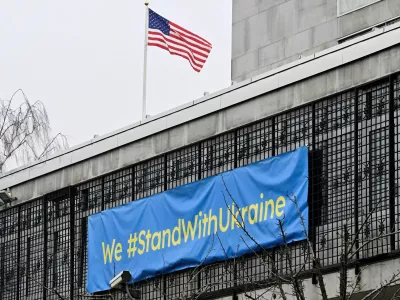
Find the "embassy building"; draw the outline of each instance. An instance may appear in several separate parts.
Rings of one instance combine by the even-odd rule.
[[[309,258],[312,252],[319,259],[328,297],[334,299],[339,293],[344,247],[351,241],[353,253],[345,259],[349,292],[354,291],[354,299],[359,299],[388,281],[393,283],[380,294],[381,299],[388,299],[398,290],[400,282],[393,279],[400,269],[400,132],[400,0],[233,0],[232,37],[232,83],[230,87],[72,148],[47,159],[30,164],[1,175],[0,188],[9,192],[12,200],[0,199],[0,299],[128,299],[124,293],[115,289],[88,295],[86,288],[88,265],[88,216],[195,182],[306,146],[308,150],[308,241],[304,240],[222,261],[159,275],[134,283],[132,288],[140,290],[142,299],[170,300],[175,299],[267,299],[280,297],[275,278],[300,278],[304,287],[305,299],[321,299],[315,263]],[[282,284],[288,299],[296,298],[290,285]]]

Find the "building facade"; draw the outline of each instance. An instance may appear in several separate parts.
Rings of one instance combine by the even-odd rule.
[[[232,33],[232,80],[238,82],[266,72],[297,60],[302,57],[311,55],[324,50],[358,36],[398,21],[400,14],[400,2],[395,0],[250,0],[233,0]]]
[[[400,25],[395,22],[261,74],[248,78],[223,90],[73,148],[48,159],[13,170],[0,176],[0,189],[8,189],[15,199],[10,206],[3,205],[0,209],[0,299],[61,299],[84,299],[87,265],[87,218],[92,214],[245,165],[307,145],[309,149],[309,193],[311,249],[306,242],[291,244],[289,254],[272,248],[267,258],[256,254],[201,267],[198,271],[188,270],[164,275],[134,284],[141,290],[143,299],[225,299],[267,298],[273,291],[265,293],[271,278],[271,268],[285,276],[294,268],[304,281],[307,299],[319,299],[314,267],[307,257],[312,249],[320,258],[329,296],[334,298],[338,291],[338,274],[343,241],[340,231],[357,238],[358,250],[349,262],[349,282],[358,277],[356,290],[360,296],[377,287],[400,268],[400,206],[399,191],[400,139]],[[340,1],[342,9],[358,13],[383,4],[393,6],[394,1],[384,0],[352,6],[356,1]],[[257,5],[274,2],[276,7],[293,1],[257,1]],[[234,28],[237,11],[243,1],[233,1]],[[125,299],[123,293],[112,291],[113,299]],[[310,5],[316,1],[294,1],[298,4]],[[323,5],[336,1],[326,0]],[[233,45],[237,38],[234,33]]]

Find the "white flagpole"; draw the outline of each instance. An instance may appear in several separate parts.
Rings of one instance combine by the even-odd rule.
[[[149,6],[149,1],[145,1],[145,8],[146,6],[145,13],[145,31],[144,52],[144,59],[143,80],[143,93],[142,114],[142,120],[146,120],[146,106],[147,78],[147,62],[148,32],[148,24],[149,20],[148,19],[149,15],[149,11],[148,4]]]

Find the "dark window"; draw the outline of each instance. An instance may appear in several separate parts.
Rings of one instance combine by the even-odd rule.
[[[319,226],[324,223],[324,210],[326,207],[326,197],[323,186],[324,186],[325,182],[323,174],[324,166],[323,161],[324,159],[323,154],[323,150],[317,150],[309,151],[309,191],[308,195],[309,211],[309,227],[312,228]]]
[[[0,295],[2,295],[5,291],[5,280],[4,278],[5,274],[4,269],[5,271],[5,245],[3,244],[1,245],[0,246],[0,270],[2,270],[2,272],[0,272]]]
[[[54,232],[54,246],[53,265],[53,287],[57,287],[58,277],[58,262],[59,256],[58,251],[59,251],[58,247],[59,241],[59,234],[58,232]]]
[[[364,118],[367,119],[371,119],[372,115],[372,92],[370,91],[365,94],[366,100],[365,99],[364,109],[363,114],[364,112]]]
[[[79,287],[83,287],[84,283],[84,278],[86,253],[87,239],[87,219],[86,217],[82,219],[81,228],[81,239],[80,243],[81,245],[78,250],[78,261],[79,265],[78,274],[78,285]]]
[[[82,190],[81,191],[81,204],[80,202],[83,211],[87,210],[88,209],[89,195],[89,189],[84,189]]]
[[[29,294],[29,286],[30,288],[29,281],[30,280],[29,276],[31,276],[31,238],[29,237],[27,238],[26,249],[26,260],[27,266],[26,264],[25,283],[26,281],[25,290],[25,294],[27,298]]]

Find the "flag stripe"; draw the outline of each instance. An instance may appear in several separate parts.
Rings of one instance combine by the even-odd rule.
[[[187,55],[172,51],[169,50],[167,46],[156,43],[150,43],[147,45],[151,46],[155,46],[163,49],[169,51],[170,54],[172,55],[176,55],[184,58],[188,60],[193,69],[197,72],[200,72],[201,68],[199,68],[193,65],[191,61],[188,57]]]
[[[211,47],[212,46],[211,43],[210,43],[206,40],[198,35],[191,32],[182,27],[175,23],[170,21],[171,22],[169,22],[171,26],[175,27],[175,28],[193,36],[196,37],[205,43],[209,46]]]
[[[205,48],[209,50],[211,50],[210,46],[207,44],[196,38],[191,36],[184,32],[180,31],[175,28],[171,26],[171,31],[175,33],[182,38],[184,38],[191,41],[196,43],[200,46]]]
[[[204,64],[206,60],[196,57],[192,52],[191,54],[190,50],[182,46],[178,46],[178,47],[173,46],[163,39],[159,37],[155,38],[151,37],[149,37],[149,43],[158,42],[164,43],[166,46],[174,50],[179,51],[183,51],[189,54],[193,62],[199,65],[203,65]],[[185,49],[182,49],[183,48]]]
[[[147,42],[148,46],[154,46],[168,51],[170,54],[179,56],[185,58],[196,72],[200,72],[208,57],[212,48],[211,44],[203,38],[176,24],[168,20],[149,9],[148,39]]]
[[[179,45],[176,43],[170,43],[166,40],[168,36],[166,36],[160,32],[157,32],[157,34],[154,34],[155,31],[151,30],[153,31],[149,31],[149,35],[148,38],[149,42],[148,45],[152,47],[154,43],[155,44],[159,45],[160,43],[164,46],[160,48],[167,50],[172,54],[172,52],[179,52],[184,54],[191,63],[193,68],[193,65],[199,68],[202,68],[206,60],[204,58],[202,59],[197,59],[191,51],[191,50],[187,49],[187,47]]]
[[[175,52],[179,52],[187,54],[193,64],[194,65],[201,68],[204,64],[204,62],[199,62],[195,60],[192,53],[184,48],[180,47],[176,47],[167,43],[166,41],[160,40],[152,40],[148,42],[151,43],[161,44],[168,48],[168,50],[174,51]]]
[[[190,64],[194,71],[200,72],[201,68],[194,65],[186,53],[183,53],[172,50],[165,46],[157,43],[149,43],[149,45],[158,47],[162,49],[166,50],[172,55],[176,55],[185,58]]]
[[[189,48],[194,50],[199,53],[199,55],[206,57],[209,55],[210,51],[208,50],[200,49],[199,47],[193,46],[192,45],[190,42],[186,42],[180,38],[174,35],[174,33],[172,33],[169,35],[165,35],[161,32],[158,30],[151,30],[150,32],[149,30],[149,35],[154,34],[162,35],[164,37],[169,41],[171,42],[178,43],[182,45],[184,44],[185,45]]]
[[[197,49],[202,51],[208,54],[212,50],[209,48],[207,48],[203,45],[199,44],[192,40],[190,40],[182,36],[178,33],[173,31],[171,31],[169,36],[179,40],[183,41],[192,47],[197,48]]]
[[[161,32],[151,30],[153,31],[149,31],[149,39],[152,38],[161,38],[165,40],[170,43],[173,43],[186,48],[194,54],[201,57],[203,59],[208,57],[208,53],[206,53],[197,49],[195,49],[191,47],[186,43],[182,42],[182,41],[171,36],[166,36],[161,33]]]

